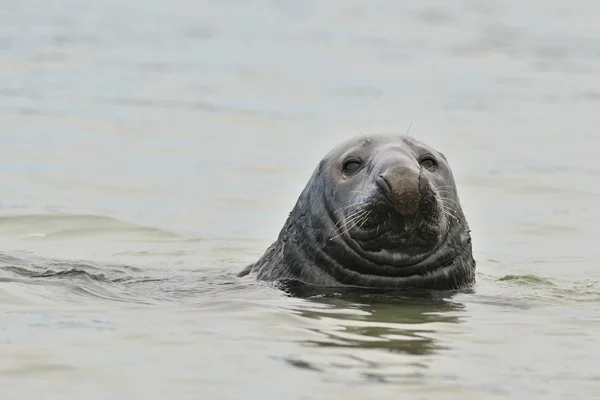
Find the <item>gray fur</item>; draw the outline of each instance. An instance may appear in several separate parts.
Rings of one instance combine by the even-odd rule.
[[[335,147],[321,161],[299,197],[277,239],[256,262],[246,267],[238,276],[256,274],[257,279],[267,281],[291,279],[318,286],[353,286],[387,288],[458,289],[470,286],[475,282],[476,263],[473,258],[470,231],[460,204],[452,172],[443,154],[413,138],[402,136],[373,135],[351,139]],[[418,175],[419,186],[412,190],[419,195],[420,207],[417,216],[402,215],[402,190],[395,187],[394,208],[387,203],[381,189],[377,188],[376,179],[395,168]],[[361,169],[354,176],[346,177],[341,171],[343,161],[355,156],[362,160]],[[422,167],[419,160],[431,154],[439,164],[434,172]]]

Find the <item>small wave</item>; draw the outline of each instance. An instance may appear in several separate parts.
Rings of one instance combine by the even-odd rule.
[[[89,302],[97,299],[138,304],[183,304],[196,303],[202,299],[224,296],[228,298],[238,290],[243,290],[244,286],[235,281],[235,275],[228,268],[186,269],[179,269],[173,266],[159,268],[155,266],[147,269],[126,265],[93,262],[89,261],[85,262],[47,259],[35,256],[0,254],[0,281],[4,284],[14,284],[15,295],[23,294],[35,298],[61,302]]]
[[[122,221],[112,217],[88,214],[14,214],[0,216],[0,229],[8,229],[22,236],[46,238],[70,236],[75,236],[85,233],[90,233],[135,232],[162,238],[172,238],[182,239],[182,236],[170,231],[158,228],[140,225]]]
[[[3,270],[12,272],[15,274],[32,278],[74,278],[81,277],[88,278],[95,281],[102,282],[112,282],[103,274],[94,274],[82,269],[72,268],[68,270],[58,270],[58,271],[49,269],[43,272],[32,271],[22,267],[2,267]]]
[[[579,307],[584,307],[600,303],[600,280],[587,278],[581,279],[552,278],[530,274],[511,274],[495,277],[479,274],[484,278],[481,283],[485,286],[485,290],[493,291],[495,295],[499,294],[512,303],[517,302],[528,307],[569,305]],[[478,293],[471,301],[477,302],[483,298],[484,294]]]
[[[548,279],[533,275],[527,274],[522,275],[506,275],[497,279],[497,281],[509,281],[513,282],[517,284],[528,285],[540,285],[557,286]]]
[[[28,254],[19,254],[13,255],[5,253],[0,253],[0,269],[17,270],[28,271],[32,274],[39,274],[43,273],[47,270],[55,270],[62,271],[72,269],[81,269],[87,271],[107,271],[112,274],[119,274],[140,273],[142,269],[134,266],[121,264],[101,263],[79,260],[62,260],[50,259]]]
[[[87,262],[52,260],[27,255],[22,257],[4,254],[0,254],[0,281],[6,284],[12,284],[17,297],[20,292],[23,296],[44,301],[76,303],[82,303],[91,301],[95,299],[140,304],[148,304],[155,303],[160,300],[152,297],[152,292],[147,293],[127,287],[119,282],[126,277],[140,277],[142,269],[130,266]]]

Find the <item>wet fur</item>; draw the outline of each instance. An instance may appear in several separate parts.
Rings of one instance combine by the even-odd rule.
[[[291,279],[317,286],[349,286],[391,288],[413,288],[443,290],[461,289],[472,285],[475,280],[475,261],[472,255],[472,247],[469,227],[457,199],[447,192],[443,192],[445,201],[450,201],[454,211],[448,219],[446,237],[443,244],[444,255],[438,264],[426,265],[423,270],[408,276],[399,275],[400,268],[378,264],[363,258],[342,240],[332,235],[338,227],[332,224],[332,211],[329,205],[329,192],[323,187],[329,183],[324,177],[324,169],[331,168],[326,156],[319,165],[299,197],[276,241],[268,248],[260,259],[245,268],[238,276],[244,276],[255,272],[257,280],[274,281]],[[454,180],[444,183],[454,189]]]

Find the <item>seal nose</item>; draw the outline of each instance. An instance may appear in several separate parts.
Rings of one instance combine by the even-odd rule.
[[[396,212],[402,215],[411,215],[415,213],[419,206],[420,197],[419,186],[419,171],[406,166],[394,166],[378,176],[376,179],[376,183],[379,189],[393,205]]]

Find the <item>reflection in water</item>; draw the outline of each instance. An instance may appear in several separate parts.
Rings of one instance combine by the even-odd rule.
[[[317,336],[301,342],[304,348],[319,350],[314,352],[308,351],[300,356],[286,358],[285,362],[294,367],[313,370],[359,368],[362,377],[386,382],[394,372],[390,373],[390,364],[398,364],[405,368],[409,366],[412,375],[415,367],[426,368],[426,362],[420,358],[445,350],[445,346],[436,339],[436,333],[449,330],[449,325],[460,323],[465,306],[452,298],[460,292],[434,292],[415,290],[398,292],[393,290],[353,288],[317,288],[287,280],[279,286],[290,296],[304,298],[306,302],[294,308],[300,315],[318,323],[308,329]],[[386,352],[387,356],[382,355],[381,350]],[[406,371],[398,375],[406,376]]]

